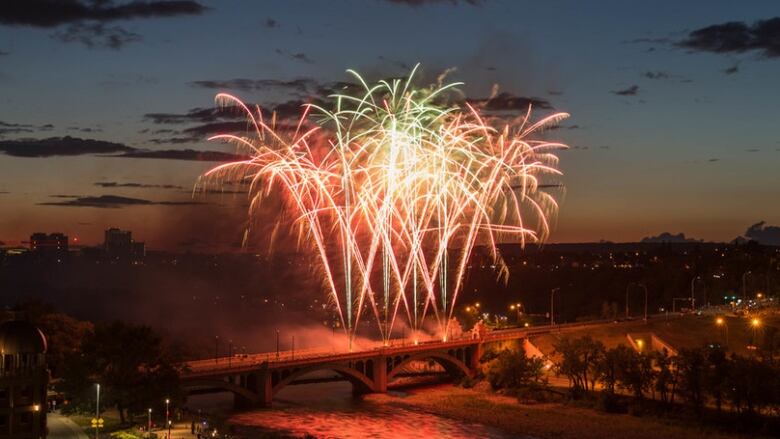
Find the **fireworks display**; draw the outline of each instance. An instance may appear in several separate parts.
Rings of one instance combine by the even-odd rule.
[[[554,198],[542,189],[553,186],[543,179],[558,176],[556,151],[566,145],[532,138],[535,134],[569,116],[558,112],[531,124],[531,108],[521,117],[508,120],[481,115],[479,108],[454,98],[458,84],[413,87],[414,69],[407,78],[369,84],[353,71],[359,91],[332,95],[329,107],[310,104],[302,107],[300,120],[293,127],[277,121],[274,114],[267,121],[260,108],[251,109],[233,95],[217,94],[218,104],[242,108],[255,132],[249,137],[226,134],[211,138],[233,142],[250,158],[218,166],[204,175],[203,184],[242,180],[250,185],[250,214],[254,214],[269,196],[282,197],[283,207],[277,225],[294,227],[302,243],[315,253],[321,264],[322,280],[351,342],[362,318],[375,318],[380,336],[387,342],[401,318],[413,333],[421,330],[426,319],[435,321],[445,340],[472,252],[479,245],[488,249],[500,276],[508,274],[496,245],[503,242],[537,242],[549,235],[549,216],[558,209]]]

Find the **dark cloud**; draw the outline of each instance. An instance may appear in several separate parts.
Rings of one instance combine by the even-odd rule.
[[[197,122],[201,123],[212,122],[225,119],[246,119],[246,114],[239,107],[232,107],[194,108],[182,114],[174,113],[148,113],[143,116],[145,120],[150,121],[156,124],[174,124],[193,123]],[[251,108],[253,106],[247,105]]]
[[[10,52],[0,50],[0,56],[6,56],[10,54]]]
[[[642,38],[637,38],[630,40],[624,41],[624,43],[629,44],[666,44],[672,41],[668,38],[655,38],[646,37]]]
[[[709,161],[707,162],[717,162],[721,160],[718,158],[711,158],[707,160]]]
[[[756,148],[748,148],[750,149],[745,149],[746,152],[752,152],[750,153],[760,152],[760,149]]]
[[[76,138],[68,136],[64,137],[54,137],[43,139],[24,139],[0,141],[0,151],[7,155],[19,157],[38,157],[61,156],[70,156],[88,154],[101,154],[119,152],[129,152],[135,149],[118,143],[97,140]]]
[[[769,58],[780,57],[780,16],[764,20],[760,20],[750,24],[744,22],[734,21],[709,26],[691,31],[685,39],[676,43],[677,46],[685,48],[695,52],[732,53],[758,52],[761,56]]]
[[[190,82],[190,85],[197,87],[212,89],[227,89],[245,91],[263,91],[273,89],[289,90],[302,93],[306,93],[316,88],[318,84],[314,79],[308,78],[301,78],[290,80],[262,79],[255,79],[237,78],[226,80],[203,80]]]
[[[426,5],[443,4],[456,5],[461,4],[466,4],[474,6],[480,5],[486,2],[486,0],[383,0],[392,4],[403,5],[407,6],[418,7]]]
[[[668,79],[671,77],[669,73],[661,71],[647,71],[643,73],[642,72],[642,76],[649,79]]]
[[[107,26],[102,23],[97,22],[95,23],[75,23],[70,25],[64,30],[53,33],[51,37],[56,40],[66,43],[77,43],[89,48],[107,48],[118,50],[130,43],[142,41],[141,35],[127,30],[120,26]]]
[[[171,113],[149,113],[143,116],[145,120],[158,124],[185,125],[184,129],[166,131],[173,136],[166,138],[153,138],[146,141],[150,143],[159,144],[178,144],[199,142],[204,140],[208,137],[216,134],[245,133],[251,127],[243,110],[236,107],[227,107],[214,109],[194,108],[183,114]],[[308,103],[323,103],[322,99],[314,97],[307,100],[294,99],[262,109],[266,117],[275,112],[277,120],[277,126],[282,126],[287,123],[291,125],[297,122],[302,112],[302,106]],[[342,83],[330,83],[318,86],[317,93],[330,93]],[[255,105],[247,103],[248,107],[254,109]]]
[[[194,139],[203,139],[209,136],[217,134],[241,132],[246,132],[250,126],[247,121],[239,121],[235,122],[227,121],[217,122],[204,124],[195,126],[182,130],[182,133],[190,136]]]
[[[744,236],[765,245],[780,246],[780,226],[772,226],[768,225],[763,221],[762,221],[750,226],[745,232]]]
[[[108,208],[118,208],[131,206],[156,205],[178,206],[191,205],[200,205],[205,203],[193,201],[154,201],[143,199],[133,198],[114,195],[102,195],[100,196],[89,196],[73,198],[66,201],[54,202],[49,202],[39,203],[39,205],[54,206],[79,207]]]
[[[34,132],[34,130],[29,128],[18,127],[14,128],[4,128],[0,127],[0,137],[4,137],[5,135],[12,134],[26,133],[30,133]]]
[[[223,162],[243,160],[248,158],[247,156],[217,151],[201,151],[188,149],[182,150],[162,150],[158,151],[146,150],[133,150],[113,157],[138,158],[161,159]]]
[[[674,81],[682,83],[689,83],[693,82],[693,80],[674,74],[664,71],[646,71],[640,74],[642,77],[653,80],[665,80]]]
[[[405,71],[410,71],[413,67],[407,63],[404,62],[399,60],[393,59],[383,56],[379,55],[378,58],[381,61],[386,62]]]
[[[277,28],[280,26],[279,25],[278,21],[272,18],[268,18],[261,24],[265,27],[268,28]]]
[[[640,243],[695,243],[704,242],[701,240],[697,240],[693,238],[687,238],[684,233],[672,234],[668,232],[663,232],[656,236],[646,237],[641,239]]]
[[[553,109],[549,101],[539,98],[517,96],[507,92],[502,92],[490,98],[478,99],[467,99],[466,102],[490,112],[506,112],[527,111],[529,106],[535,109]]]
[[[610,92],[612,93],[619,96],[635,96],[638,94],[639,90],[639,86],[637,85],[633,85],[625,89],[617,90]]]
[[[94,185],[105,188],[139,188],[162,189],[185,189],[181,186],[177,185],[163,184],[151,184],[132,182],[128,182],[122,183],[111,181],[104,181],[102,182],[95,182]]]
[[[102,132],[103,130],[99,128],[83,127],[72,126],[67,128],[70,131],[75,131],[87,133]]]
[[[723,73],[727,75],[731,75],[735,74],[739,72],[739,65],[740,64],[736,63],[735,64],[729,67],[722,70]]]
[[[31,124],[10,123],[8,122],[0,121],[0,138],[8,134],[30,133],[38,131],[48,131],[53,128],[53,124],[47,124],[38,126]]]
[[[147,142],[158,145],[173,144],[181,144],[194,143],[203,140],[201,137],[172,137],[168,138],[154,138],[147,140]]]
[[[278,55],[286,56],[294,60],[300,61],[305,63],[312,64],[314,61],[308,57],[305,53],[301,52],[297,52],[295,53],[280,49],[277,48],[275,51]]]
[[[0,2],[0,24],[22,26],[45,27],[55,27],[63,24],[79,22],[83,20],[102,21],[164,17],[202,14],[207,9],[198,2],[189,0],[155,1],[149,1],[135,0],[116,4],[110,1],[98,0],[94,1],[74,0],[29,0],[17,1],[10,0]]]
[[[547,94],[551,96],[559,96],[563,94],[563,92],[562,91],[554,90],[547,90]]]

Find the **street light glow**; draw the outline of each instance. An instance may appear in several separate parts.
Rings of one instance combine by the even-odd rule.
[[[723,325],[724,323],[724,319],[722,317],[718,317],[715,322],[718,325]]]
[[[753,318],[751,321],[751,325],[754,327],[756,327],[760,326],[761,322],[758,318]]]

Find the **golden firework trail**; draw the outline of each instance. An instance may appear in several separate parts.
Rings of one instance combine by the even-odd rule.
[[[372,314],[386,343],[401,316],[415,333],[421,329],[425,319],[433,316],[445,340],[472,251],[478,245],[487,247],[502,277],[507,273],[496,245],[502,242],[539,242],[550,233],[549,217],[557,211],[557,203],[539,179],[560,175],[554,150],[567,147],[560,143],[532,139],[536,133],[568,116],[557,112],[532,124],[530,105],[525,116],[508,121],[483,116],[476,105],[446,103],[458,83],[419,88],[412,85],[416,67],[407,78],[369,84],[357,73],[350,70],[360,87],[359,93],[330,95],[331,108],[305,104],[298,126],[278,129],[275,114],[267,124],[259,107],[252,110],[233,95],[220,94],[215,98],[220,105],[237,106],[245,112],[254,136],[218,135],[211,138],[232,142],[250,158],[218,166],[204,174],[202,184],[240,179],[250,183],[250,215],[256,212],[269,195],[282,193],[284,208],[279,221],[297,229],[301,242],[308,243],[322,265],[323,282],[351,343],[361,318]]]

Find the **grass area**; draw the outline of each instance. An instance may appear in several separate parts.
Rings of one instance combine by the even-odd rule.
[[[683,439],[706,436],[710,439],[733,439],[747,436],[725,434],[696,425],[687,425],[678,421],[661,419],[651,416],[640,417],[629,415],[604,413],[588,408],[582,408],[567,404],[557,403],[521,404],[516,399],[452,386],[447,386],[413,393],[404,398],[377,395],[388,403],[414,409],[421,409],[439,415],[492,426],[512,434],[543,439],[549,438],[562,439],[592,439],[611,438],[654,439],[658,438]]]
[[[646,323],[641,320],[604,325],[599,327],[559,332],[535,337],[531,340],[542,352],[549,355],[554,351],[554,346],[561,337],[580,337],[588,335],[604,343],[607,348],[611,348],[621,344],[627,344],[626,333],[641,334],[653,333],[661,339],[677,349],[700,347],[708,342],[716,342],[726,347],[726,326],[728,330],[728,346],[729,350],[741,355],[750,355],[751,351],[746,347],[753,338],[753,329],[748,318],[744,317],[728,316],[724,317],[726,325],[719,328],[715,323],[715,315],[705,315],[699,316],[691,315],[680,318],[672,318],[658,317],[651,319]],[[762,325],[757,332],[757,336],[761,337],[761,327],[772,326],[780,326],[780,316],[775,314],[761,316]]]
[[[104,424],[100,431],[107,433],[118,431],[123,429],[118,414],[115,410],[110,410],[100,414],[104,420]],[[87,435],[94,435],[94,429],[92,426],[91,422],[94,417],[94,414],[90,415],[84,414],[76,414],[67,416],[75,423],[82,428]]]

